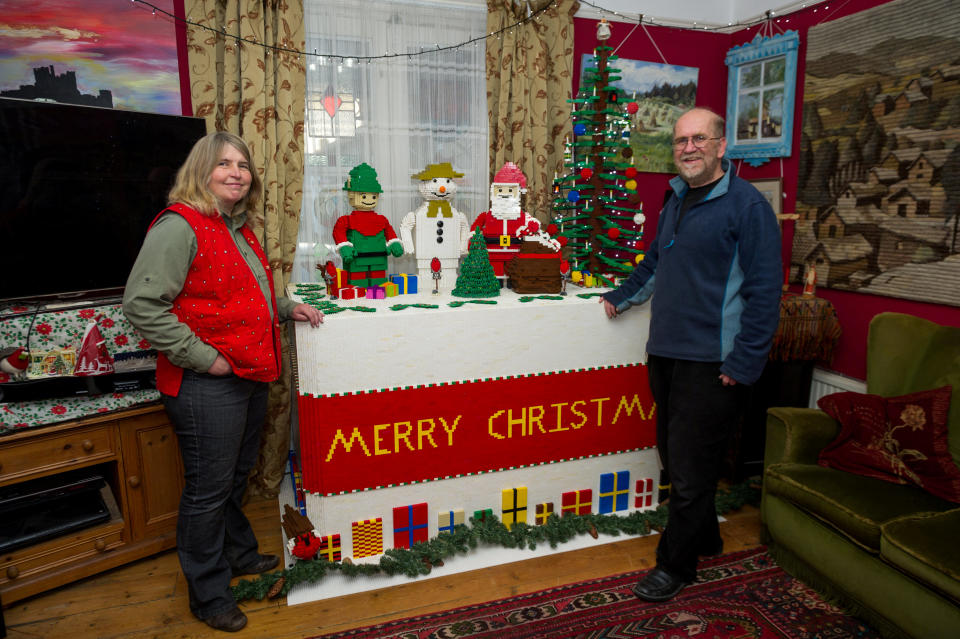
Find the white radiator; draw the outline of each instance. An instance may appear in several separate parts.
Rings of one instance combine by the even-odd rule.
[[[814,368],[811,385],[808,408],[817,408],[817,401],[822,397],[837,392],[850,391],[862,393],[866,393],[866,385],[865,381],[849,377],[819,368]]]

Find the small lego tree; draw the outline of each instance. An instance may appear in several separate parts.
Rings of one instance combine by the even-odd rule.
[[[460,297],[496,297],[500,295],[500,285],[489,259],[485,242],[481,228],[476,228],[469,242],[468,253],[460,267],[460,271],[456,281],[456,287],[451,291],[452,295]]]

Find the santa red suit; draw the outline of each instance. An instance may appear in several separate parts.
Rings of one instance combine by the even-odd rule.
[[[491,211],[480,213],[471,227],[471,231],[481,227],[486,244],[490,261],[496,277],[505,277],[505,264],[520,251],[523,236],[538,231],[541,224],[537,219],[522,211],[517,219],[502,219],[495,217]]]

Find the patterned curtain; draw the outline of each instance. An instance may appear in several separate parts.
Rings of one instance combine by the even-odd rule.
[[[290,279],[296,246],[302,196],[305,69],[300,56],[267,48],[274,47],[300,51],[304,49],[303,0],[185,0],[185,13],[190,20],[220,33],[187,25],[188,58],[194,115],[206,118],[208,130],[225,130],[241,136],[250,147],[266,193],[258,210],[250,212],[249,223],[263,245],[272,268],[276,291],[281,295]],[[270,387],[269,407],[259,462],[250,479],[250,492],[275,497],[283,477],[290,436],[290,375],[289,338],[283,329],[283,363],[285,374]],[[223,33],[265,45],[243,44]]]
[[[513,161],[523,170],[528,182],[525,210],[545,222],[551,218],[551,187],[554,174],[562,169],[563,147],[554,143],[570,130],[571,105],[565,101],[571,98],[574,42],[573,17],[580,5],[577,0],[532,0],[517,3],[513,0],[488,0],[487,33],[495,33],[507,28],[499,37],[488,37],[486,42],[487,98],[490,132],[490,177],[507,161]],[[543,7],[547,7],[538,17],[515,28],[508,28]]]

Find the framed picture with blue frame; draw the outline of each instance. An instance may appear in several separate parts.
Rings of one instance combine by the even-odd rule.
[[[785,157],[791,154],[799,37],[797,32],[791,30],[775,36],[763,37],[759,34],[750,42],[730,49],[725,59],[728,70],[728,96],[726,126],[727,158],[742,159],[752,166],[758,166],[775,157]]]

